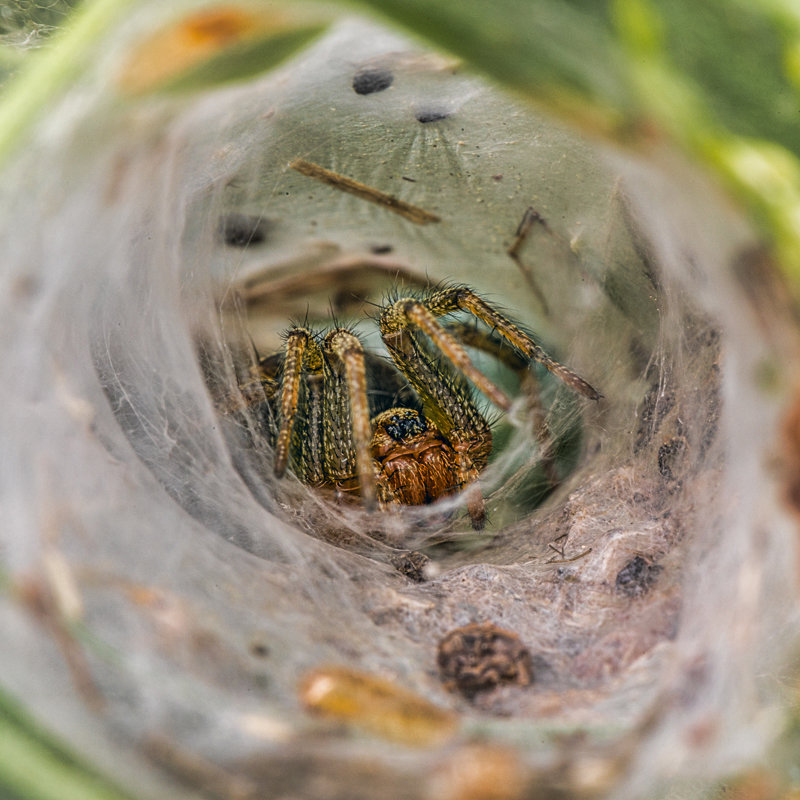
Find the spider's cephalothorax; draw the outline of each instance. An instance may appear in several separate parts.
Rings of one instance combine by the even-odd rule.
[[[543,365],[574,390],[594,400],[600,395],[578,375],[549,357],[533,339],[468,288],[455,286],[434,290],[421,297],[404,297],[382,306],[379,317],[380,333],[394,364],[365,351],[357,335],[339,326],[323,335],[298,326],[288,331],[284,352],[260,360],[259,377],[276,421],[274,430],[275,472],[281,477],[289,465],[304,483],[359,496],[365,507],[427,504],[465,489],[467,506],[474,528],[484,527],[484,501],[476,480],[487,464],[492,447],[491,427],[472,401],[470,382],[504,411],[511,407],[508,397],[473,365],[462,344],[488,352],[522,375],[534,361]],[[442,324],[441,318],[458,311],[468,312],[486,325],[486,330],[455,321]]]

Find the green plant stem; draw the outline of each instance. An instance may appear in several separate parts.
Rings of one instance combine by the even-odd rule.
[[[55,35],[50,45],[28,55],[19,75],[12,79],[0,98],[0,167],[22,142],[26,133],[61,89],[80,74],[86,62],[91,45],[101,37],[129,6],[133,5],[133,0],[87,0],[70,16],[64,29]]]

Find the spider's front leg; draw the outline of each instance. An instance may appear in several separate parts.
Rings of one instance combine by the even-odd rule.
[[[485,518],[484,500],[476,481],[487,463],[492,447],[491,427],[472,402],[469,388],[463,376],[470,378],[502,408],[511,407],[508,398],[473,366],[462,346],[448,334],[420,299],[404,298],[383,309],[380,321],[382,337],[394,361],[415,389],[422,402],[424,414],[450,443],[454,456],[454,466],[450,477],[439,487],[438,496],[445,496],[468,486],[467,505],[474,529],[482,529]],[[433,342],[434,351],[419,334],[420,330]],[[444,353],[453,366],[448,366],[438,353]]]
[[[438,318],[459,311],[470,313],[511,344],[520,370],[527,368],[531,361],[539,362],[574,390],[594,400],[600,396],[594,388],[574,372],[553,359],[529,336],[467,287],[455,286],[433,292],[425,298],[401,298],[384,308],[380,318],[382,337],[395,362],[414,387],[422,400],[425,413],[451,442],[459,460],[456,483],[460,487],[473,483],[487,464],[492,445],[490,426],[473,404],[466,380],[470,381],[495,404],[506,411],[512,406],[509,398],[473,365],[463,346]],[[483,502],[476,485],[467,499],[474,527],[482,527]]]
[[[329,332],[320,346],[314,333],[302,326],[288,330],[278,376],[264,372],[261,381],[278,417],[278,429],[275,438],[274,472],[279,477],[283,477],[290,461],[302,482],[316,486],[335,486],[344,492],[357,488],[367,509],[375,507],[377,494],[374,466],[370,451],[372,433],[368,407],[363,347],[357,337],[343,328]]]
[[[269,380],[268,396],[277,398],[277,416],[279,424],[275,442],[274,469],[276,476],[280,478],[284,475],[291,456],[294,468],[303,482],[312,485],[320,485],[325,481],[322,415],[323,358],[322,352],[311,331],[302,327],[295,327],[288,331],[277,388],[275,379]]]
[[[527,400],[526,404],[533,424],[532,433],[539,446],[539,457],[546,477],[553,489],[560,482],[555,458],[554,445],[546,418],[546,410],[543,406],[538,378],[530,368],[530,362],[515,348],[509,347],[507,343],[493,332],[469,323],[457,320],[446,323],[446,330],[459,342],[473,349],[481,351],[491,356],[512,371],[518,377],[520,393]]]
[[[325,471],[328,479],[335,484],[346,483],[356,473],[363,505],[370,510],[375,508],[377,500],[377,489],[374,463],[371,455],[372,429],[369,410],[364,351],[359,338],[345,329],[337,328],[326,335],[323,343],[324,367],[323,423],[325,447]]]
[[[504,338],[528,360],[538,362],[573,390],[592,400],[598,400],[601,396],[590,384],[570,369],[549,356],[532,338],[469,288],[462,286],[455,286],[434,292],[423,304],[434,319],[460,310],[470,313]],[[469,375],[468,376],[491,400],[493,396]],[[445,349],[441,350],[449,357],[449,353]],[[507,406],[497,403],[501,407],[507,410]]]

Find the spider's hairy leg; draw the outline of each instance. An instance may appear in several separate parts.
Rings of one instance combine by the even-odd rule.
[[[486,522],[486,518],[485,503],[483,493],[479,484],[475,481],[466,492],[467,511],[473,528],[476,532],[484,529]]]
[[[392,339],[399,339],[409,326],[414,326],[427,335],[439,351],[452,363],[456,370],[466,377],[497,406],[507,411],[512,406],[509,398],[473,365],[467,353],[461,345],[435,318],[441,314],[431,308],[430,300],[423,301],[413,298],[402,298],[386,308],[381,316],[380,325],[383,338],[389,344]],[[433,298],[437,297],[440,293],[436,293]]]
[[[377,500],[377,490],[374,464],[370,450],[372,435],[368,401],[364,351],[359,338],[345,329],[337,328],[326,335],[323,345],[327,368],[325,384],[325,442],[327,475],[334,480],[345,480],[352,477],[353,465],[356,469],[363,505],[369,510],[375,509]]]
[[[553,359],[530,337],[468,287],[454,286],[434,292],[424,303],[432,314],[437,317],[461,310],[472,314],[498,333],[521,352],[529,359],[540,363],[572,389],[590,399],[597,400],[601,395],[587,382],[571,370]]]
[[[491,428],[472,400],[470,390],[463,378],[474,375],[479,388],[495,395],[495,401],[506,408],[509,401],[492,383],[474,368],[462,346],[432,317],[420,300],[412,298],[403,298],[384,308],[379,321],[382,338],[398,368],[408,379],[421,399],[425,415],[434,422],[441,432],[453,445],[457,452],[466,454],[479,473],[485,467],[492,448]],[[415,318],[426,324],[424,330],[434,342],[435,352],[419,337]],[[443,354],[442,347],[450,352]]]
[[[529,368],[529,361],[516,350],[505,345],[502,339],[492,332],[461,321],[451,321],[445,327],[456,338],[467,346],[484,352],[492,356],[515,373],[520,381],[520,393],[526,398],[533,423],[533,432],[538,443],[543,467],[548,480],[553,487],[559,484],[553,452],[553,441],[546,420],[546,412],[541,400],[539,381]]]
[[[288,463],[292,434],[297,416],[301,380],[304,368],[313,373],[321,372],[321,360],[319,349],[309,329],[297,327],[290,330],[287,335],[279,402],[279,414],[280,424],[275,446],[274,469],[276,475],[281,478],[285,473]]]
[[[468,514],[474,530],[482,530],[485,525],[486,516],[483,492],[478,482],[479,474],[475,466],[465,453],[459,453],[458,464],[458,480],[461,486],[467,487],[465,495]]]

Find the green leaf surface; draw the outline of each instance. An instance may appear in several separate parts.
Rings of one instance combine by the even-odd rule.
[[[362,0],[362,4],[399,23],[420,36],[457,55],[503,84],[542,100],[547,99],[560,106],[564,96],[574,95],[605,110],[631,113],[635,100],[624,63],[614,42],[614,32],[607,15],[605,4],[568,2],[560,0],[499,0],[489,3],[478,0],[448,0],[432,3],[427,0]]]
[[[0,796],[9,800],[109,800],[128,800],[128,796],[84,764],[65,747],[36,725],[10,696],[0,691]]]
[[[588,132],[627,140],[630,132],[660,130],[713,172],[748,206],[788,272],[800,283],[800,123],[800,7],[791,0],[761,0],[757,4],[734,0],[668,0],[656,3],[651,0],[499,0],[491,4],[475,0],[361,0],[361,4],[386,16],[424,38],[460,56],[501,83],[580,123]]]
[[[29,55],[25,67],[0,95],[0,163],[23,138],[29,126],[35,122],[55,97],[77,77],[86,66],[89,47],[109,30],[127,7],[132,4],[132,0],[96,0],[82,4],[69,19],[66,27],[56,35],[49,46]]]
[[[503,83],[540,99],[557,89],[579,93],[586,101],[600,103],[630,115],[659,104],[658,92],[643,105],[641,84],[634,90],[634,75],[652,55],[665,60],[676,79],[690,83],[702,98],[707,114],[733,133],[770,139],[800,153],[800,81],[792,81],[792,67],[800,39],[800,8],[791,16],[791,5],[778,2],[746,3],[728,0],[712,0],[699,4],[690,0],[603,2],[588,0],[501,0],[490,4],[477,0],[361,0],[361,4],[386,16],[432,42],[456,54]]]
[[[325,24],[301,26],[258,37],[224,51],[182,74],[162,87],[168,91],[193,91],[211,88],[218,85],[254,77],[275,67],[307,44],[325,29]]]
[[[710,113],[730,132],[743,136],[769,139],[800,154],[800,93],[790,84],[785,66],[785,41],[788,32],[776,20],[765,15],[756,6],[731,1],[698,3],[687,0],[672,0],[658,7],[663,21],[664,46],[675,69],[684,74],[699,87],[706,99]]]

